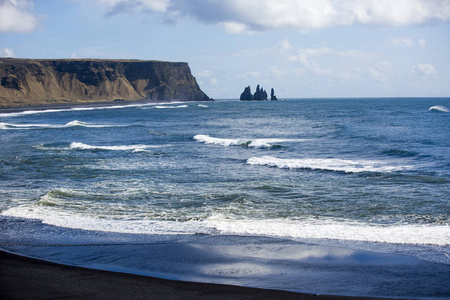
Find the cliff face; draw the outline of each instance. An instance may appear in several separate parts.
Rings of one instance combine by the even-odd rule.
[[[24,59],[0,58],[0,106],[16,106],[66,102],[89,102],[121,100],[135,100],[144,99],[164,101],[197,101],[210,100],[209,96],[202,92],[193,76],[187,63],[175,62],[129,60],[66,59],[52,60]]]

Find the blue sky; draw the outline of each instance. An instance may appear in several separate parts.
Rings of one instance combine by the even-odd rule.
[[[273,87],[279,98],[342,97],[450,97],[450,0],[209,0],[0,0],[0,56],[27,58],[92,58],[160,60],[188,62],[202,89],[212,98],[238,98],[244,87],[250,85],[254,91],[258,83],[268,90]]]

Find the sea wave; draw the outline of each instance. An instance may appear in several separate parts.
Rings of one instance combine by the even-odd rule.
[[[118,127],[123,127],[124,125],[99,124],[86,123],[78,120],[74,120],[62,125],[54,124],[17,124],[1,122],[0,125],[0,129],[4,130],[19,129],[23,130],[32,129],[47,129],[51,128],[53,129],[64,128],[75,127],[77,126],[82,127],[95,128]]]
[[[199,134],[194,136],[194,140],[208,144],[213,144],[223,146],[241,146],[251,148],[261,149],[266,148],[273,148],[280,147],[279,143],[286,142],[297,142],[306,141],[306,139],[286,139],[274,138],[252,139],[238,139],[220,138],[212,137],[208,135]]]
[[[345,221],[341,222],[332,220],[318,220],[314,219],[298,220],[275,219],[269,220],[231,220],[226,218],[220,214],[211,217],[207,221],[208,225],[223,234],[261,235],[283,237],[313,239],[329,239],[355,241],[363,241],[385,243],[442,245],[449,245],[449,225],[398,224],[386,225],[382,225]]]
[[[417,152],[400,149],[388,149],[381,152],[384,155],[390,156],[407,157],[414,157],[419,155],[419,153]]]
[[[139,234],[212,234],[235,235],[264,236],[307,239],[321,239],[381,243],[448,246],[450,238],[449,233],[450,226],[446,224],[376,224],[351,221],[341,221],[330,219],[305,219],[301,220],[283,219],[231,219],[221,213],[213,213],[209,218],[201,220],[190,219],[186,221],[164,220],[139,218],[127,219],[126,215],[109,218],[105,216],[99,217],[91,209],[88,213],[83,209],[83,203],[70,199],[73,193],[66,193],[62,190],[56,196],[51,193],[41,198],[38,202],[10,208],[0,213],[6,216],[40,220],[46,224],[69,228],[93,231],[100,231]]]
[[[396,171],[409,170],[414,167],[410,165],[399,165],[384,161],[366,160],[357,160],[335,159],[330,158],[322,159],[285,159],[268,156],[261,157],[252,157],[247,160],[247,164],[252,165],[275,167],[282,169],[308,169],[312,170],[335,171],[349,173],[372,172],[392,172]]]
[[[28,115],[37,114],[49,113],[60,112],[83,111],[99,110],[110,109],[119,109],[135,107],[139,107],[154,106],[156,103],[139,103],[120,105],[113,105],[105,103],[104,107],[101,105],[91,106],[90,107],[88,103],[87,106],[79,106],[68,108],[49,109],[33,110],[28,110],[19,112],[5,113],[0,113],[0,117],[11,117]]]
[[[450,112],[450,108],[449,110],[447,107],[439,105],[435,105],[437,106],[433,106],[428,109],[430,111],[435,111],[446,112]]]
[[[154,106],[155,108],[160,109],[173,109],[182,108],[186,108],[189,106],[187,105],[179,105],[175,106],[167,105],[158,105]]]
[[[99,128],[116,127],[121,127],[130,126],[128,125],[122,125],[104,124],[97,124],[87,123],[76,120],[75,120],[65,124],[64,127],[73,127],[78,126],[82,127],[95,128]]]
[[[133,150],[133,152],[143,152],[148,151],[147,149],[153,148],[157,148],[160,146],[152,145],[144,145],[140,144],[134,145],[127,145],[105,146],[98,146],[90,145],[78,142],[72,142],[69,148],[72,150],[99,150],[120,151],[124,151]]]

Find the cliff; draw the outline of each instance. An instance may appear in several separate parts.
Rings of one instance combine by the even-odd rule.
[[[98,102],[120,100],[136,100],[145,99],[159,101],[197,101],[210,100],[209,96],[202,92],[193,76],[187,63],[181,62],[148,61],[134,60],[67,59],[26,59],[0,58],[0,106],[18,106],[70,102]]]

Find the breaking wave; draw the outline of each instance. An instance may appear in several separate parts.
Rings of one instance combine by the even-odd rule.
[[[176,106],[164,105],[158,105],[153,107],[156,107],[154,108],[161,109],[171,109],[182,108],[186,108],[189,106],[187,105],[180,105]]]
[[[95,103],[95,106],[82,106],[78,107],[53,109],[35,110],[28,110],[19,112],[5,113],[0,113],[0,117],[11,117],[28,115],[37,114],[47,113],[60,112],[83,111],[99,110],[110,109],[120,109],[134,107],[139,107],[154,106],[154,103],[139,103],[120,105],[112,105],[105,102],[104,106],[100,105],[97,106],[97,103]]]
[[[428,111],[437,111],[446,112],[450,112],[450,111],[447,107],[439,105],[435,105],[437,106],[433,106],[428,109]]]
[[[13,129],[20,129],[24,130],[29,129],[47,129],[51,128],[56,129],[60,128],[77,127],[75,126],[82,127],[94,128],[117,127],[123,127],[124,125],[97,124],[86,123],[81,121],[75,120],[67,123],[63,125],[51,124],[21,124],[3,123],[5,122],[0,123],[0,129],[4,130]]]
[[[220,213],[212,213],[207,219],[181,221],[138,218],[128,219],[126,215],[111,218],[99,217],[93,214],[93,210],[86,212],[83,208],[83,203],[66,200],[71,194],[66,194],[62,191],[52,191],[33,204],[28,204],[14,207],[2,212],[2,215],[7,216],[31,219],[38,219],[47,224],[76,229],[124,233],[143,234],[209,234],[264,236],[311,239],[320,239],[348,241],[359,241],[381,243],[425,245],[435,245],[444,246],[448,245],[448,225],[412,224],[399,224],[383,225],[350,221],[339,221],[331,219],[315,219],[293,220],[281,218],[277,219],[244,219],[240,220],[232,219]]]
[[[275,167],[282,169],[308,169],[312,170],[335,171],[349,173],[372,172],[392,172],[396,171],[409,170],[413,168],[411,165],[398,165],[383,161],[367,160],[356,160],[334,159],[329,158],[325,159],[285,159],[268,156],[261,157],[252,157],[247,160],[247,164],[252,165]]]
[[[126,151],[133,150],[133,152],[144,152],[151,148],[157,148],[160,146],[150,145],[144,145],[140,144],[134,145],[128,145],[106,146],[95,146],[77,142],[72,142],[69,148],[72,150],[98,150],[119,151]]]
[[[240,146],[259,149],[281,147],[278,143],[287,142],[296,142],[305,141],[305,139],[281,139],[277,138],[257,139],[232,139],[211,137],[208,135],[204,135],[200,134],[193,137],[196,141],[205,143],[206,144],[213,144],[223,146]]]

